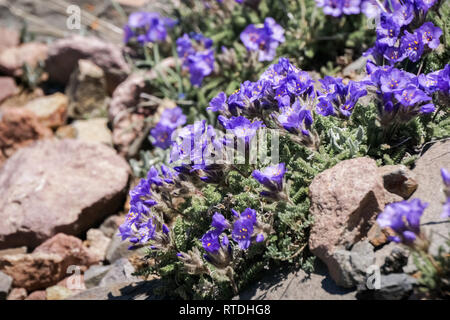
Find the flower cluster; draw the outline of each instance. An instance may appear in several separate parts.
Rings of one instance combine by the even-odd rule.
[[[213,216],[211,225],[213,229],[205,233],[201,239],[202,245],[206,252],[205,259],[216,266],[224,269],[229,263],[231,259],[231,246],[229,241],[229,237],[226,233],[227,230],[231,232],[231,237],[238,245],[240,249],[245,250],[249,248],[252,243],[258,243],[264,241],[270,231],[270,227],[258,220],[256,210],[247,207],[241,214],[232,208],[233,220],[232,224],[221,214],[216,212]]]
[[[323,89],[316,94],[318,94],[319,102],[316,107],[316,112],[324,116],[336,116],[349,117],[358,100],[367,94],[366,88],[366,82],[349,81],[347,85],[344,85],[341,78],[336,78],[329,76],[325,76],[325,78],[319,81]]]
[[[263,26],[259,27],[252,24],[248,25],[245,30],[241,33],[240,38],[248,51],[258,52],[258,61],[269,61],[273,60],[276,54],[276,50],[279,45],[285,41],[284,30],[280,25],[279,26],[273,18],[269,17],[265,19]]]
[[[267,197],[277,200],[283,199],[287,197],[282,194],[283,188],[283,180],[286,170],[284,162],[279,164],[271,166],[265,168],[261,171],[255,169],[252,173],[252,176],[261,184],[268,190],[266,190],[261,192],[261,195]]]
[[[183,113],[181,108],[177,107],[169,109],[165,109],[161,115],[159,122],[156,125],[151,131],[152,142],[154,146],[159,147],[163,149],[167,149],[172,143],[171,137],[174,130],[179,127],[184,125],[186,122],[186,117]]]
[[[132,39],[136,39],[139,43],[144,44],[148,42],[160,42],[165,40],[167,36],[167,30],[171,28],[176,24],[175,20],[169,18],[163,17],[157,12],[135,12],[129,15],[128,23],[124,27],[124,42],[127,43]]]
[[[427,203],[423,203],[418,199],[413,199],[409,201],[403,201],[390,204],[384,210],[377,218],[377,222],[381,228],[390,228],[397,234],[394,236],[390,236],[389,240],[399,243],[411,244],[419,237],[421,237],[420,232],[420,219],[425,209],[428,205]]]
[[[446,196],[446,201],[443,207],[443,211],[441,217],[444,218],[449,218],[450,216],[450,172],[445,169],[446,168],[441,168],[441,175],[443,180],[444,186],[444,192]]]
[[[433,6],[436,0],[426,1],[428,2],[408,0],[401,2],[396,0],[391,2],[391,7],[386,5],[380,17],[380,21],[376,28],[377,38],[374,46],[365,53],[366,55],[371,54],[379,65],[385,59],[392,65],[403,60],[408,59],[413,62],[417,62],[423,54],[437,48],[440,43],[440,38],[442,34],[442,30],[431,22],[425,22],[418,28],[411,30],[411,25],[416,24],[421,16],[425,15],[429,8]]]
[[[246,81],[240,85],[240,89],[228,97],[222,92],[211,100],[208,110],[220,113],[219,121],[225,129],[233,128],[235,124],[246,124],[249,130],[244,132],[254,134],[253,129],[260,126],[259,122],[250,126],[251,121],[242,119],[243,115],[248,119],[271,119],[277,124],[276,128],[281,128],[293,134],[299,134],[305,138],[305,144],[312,143],[309,130],[313,122],[312,110],[314,105],[315,92],[314,87],[314,82],[307,72],[300,70],[294,66],[285,58],[280,58],[278,63],[269,66],[256,82]]]
[[[367,62],[367,71],[370,77],[371,83],[376,87],[376,91],[381,101],[379,105],[379,112],[382,124],[386,125],[391,123],[395,120],[399,122],[407,122],[416,115],[430,113],[435,111],[435,106],[431,101],[432,99],[426,92],[424,87],[420,85],[419,77],[405,71],[392,67],[378,67],[370,61]]]
[[[212,47],[213,41],[201,34],[193,33],[189,35],[185,34],[176,41],[178,55],[182,60],[182,64],[183,68],[189,71],[191,84],[195,86],[200,86],[204,78],[212,73],[214,69],[214,51]]]

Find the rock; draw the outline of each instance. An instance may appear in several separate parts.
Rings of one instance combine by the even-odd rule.
[[[328,275],[326,266],[319,261],[316,261],[314,273],[309,274],[300,269],[288,270],[271,270],[264,278],[243,291],[232,300],[355,300],[356,291],[338,287],[332,279]]]
[[[46,289],[46,296],[47,300],[63,300],[73,295],[74,293],[69,289],[65,287],[57,285],[58,286],[53,286]]]
[[[0,257],[6,255],[23,254],[27,253],[27,249],[24,245],[23,247],[13,248],[8,249],[0,250]]]
[[[76,273],[62,280],[57,283],[57,286],[61,286],[66,288],[72,291],[72,294],[76,294],[82,291],[86,290],[86,288],[84,280],[84,275]]]
[[[128,241],[121,241],[121,237],[117,236],[118,230],[117,228],[113,237],[107,249],[106,254],[106,259],[109,263],[113,263],[117,260],[121,258],[125,258],[135,254],[140,255],[145,255],[145,249],[141,248],[136,250],[127,250],[130,245]]]
[[[105,74],[108,92],[112,93],[118,84],[122,82],[130,71],[130,69],[122,55],[120,48],[112,44],[101,40],[95,37],[73,36],[61,39],[56,41],[49,46],[48,58],[46,61],[46,70],[49,74],[49,80],[63,85],[67,84],[72,73],[76,68],[80,59],[89,60],[103,70]]]
[[[405,199],[408,199],[411,195],[417,188],[418,185],[415,179],[413,172],[403,165],[387,165],[379,168],[379,171],[383,179],[385,189],[392,193],[396,194],[400,196]]]
[[[6,274],[0,271],[0,300],[6,300],[7,297],[10,291],[12,286],[13,278]]]
[[[446,200],[443,190],[444,186],[440,172],[440,168],[445,168],[450,169],[450,140],[443,142],[437,142],[430,147],[416,162],[416,166],[413,170],[418,184],[418,188],[412,196],[412,198],[418,198],[429,204],[421,218],[421,230],[431,238],[430,253],[436,255],[440,246],[445,246],[450,232],[450,220],[440,217],[443,210],[443,204]]]
[[[59,139],[75,139],[77,136],[77,130],[71,125],[67,125],[59,127],[56,131],[55,134]]]
[[[379,266],[380,270],[383,274],[397,273],[401,273],[403,271],[403,267],[407,265],[409,255],[409,251],[401,245],[392,242],[382,247],[380,250],[375,251],[375,255],[376,265]]]
[[[106,251],[111,241],[111,239],[104,235],[102,231],[98,229],[90,229],[87,233],[87,239],[83,244],[86,249],[89,253],[89,254],[97,263],[105,260]]]
[[[37,98],[45,96],[44,91],[40,88],[38,87],[31,90],[26,90],[28,89],[21,90],[16,94],[5,99],[0,105],[0,109],[9,108],[17,108],[25,106],[27,103]]]
[[[79,120],[75,121],[72,125],[74,127],[76,134],[76,138],[82,141],[91,142],[96,142],[105,144],[111,146],[112,144],[112,134],[107,125],[108,120],[105,118],[98,118],[94,119],[84,120]]]
[[[333,252],[333,258],[337,263],[338,268],[333,273],[339,276],[332,277],[338,285],[347,288],[353,288],[360,284],[366,284],[367,271],[369,267],[375,264],[375,256],[373,247],[368,240],[357,242],[350,251],[343,249],[337,250]]]
[[[8,77],[0,77],[0,103],[6,99],[18,93],[19,89],[16,84],[14,78]]]
[[[150,81],[156,78],[157,74],[154,69],[144,73],[134,73],[118,86],[114,92],[108,108],[109,115],[109,119],[112,124],[113,130],[113,141],[114,145],[120,154],[126,155],[129,157],[133,156],[137,151],[133,149],[133,143],[140,140],[143,135],[147,136],[149,132],[145,132],[145,118],[156,112],[156,108],[143,107],[139,107],[142,93],[151,93],[151,88]],[[167,58],[161,62],[160,69],[160,74],[166,68],[175,66],[175,60],[172,58]]]
[[[370,243],[375,247],[379,247],[388,242],[388,237],[390,236],[394,236],[395,232],[391,229],[387,228],[381,229],[379,225],[376,223],[371,226],[368,232],[367,237]]]
[[[33,100],[26,104],[25,108],[33,112],[37,117],[39,121],[45,126],[51,128],[56,128],[64,124],[67,118],[68,98],[64,94],[60,93],[56,93],[51,95],[38,98]]]
[[[0,200],[0,249],[24,245],[33,248],[54,235],[61,232],[69,235],[80,235],[94,225],[99,224],[105,217],[118,211],[123,205],[127,188],[130,170],[126,161],[116,154],[115,150],[103,145],[83,142],[67,139],[65,140],[46,140],[40,141],[32,146],[19,150],[5,163],[0,173],[0,192],[2,196]]]
[[[76,295],[69,297],[68,300],[159,300],[162,299],[153,294],[153,291],[157,288],[163,285],[159,279],[149,281],[142,281],[135,283],[126,282],[118,283],[114,283],[107,286],[91,288]]]
[[[52,285],[64,277],[67,266],[64,261],[64,258],[56,254],[38,253],[32,254],[25,254],[7,255],[0,258],[0,270],[12,277],[14,287],[21,287],[31,291],[42,289]]]
[[[114,283],[129,282],[137,282],[141,280],[137,277],[131,275],[135,272],[134,268],[129,261],[125,257],[117,260],[112,264],[110,269],[102,279],[99,284],[99,286],[107,286]]]
[[[6,28],[0,27],[0,52],[8,48],[16,47],[19,45],[20,41],[20,35],[18,31],[14,29],[10,28]]]
[[[40,61],[44,61],[47,57],[47,52],[48,48],[46,44],[33,42],[28,42],[30,43],[25,43],[17,47],[13,47],[5,49],[0,52],[0,71],[8,75],[17,77],[22,75],[23,73],[22,67],[26,64],[32,68],[36,68]]]
[[[358,291],[358,299],[366,299],[389,300],[399,300],[408,298],[412,293],[413,285],[417,283],[416,279],[403,273],[395,273],[387,275],[381,275],[380,282],[381,286],[379,289],[371,290],[364,290]]]
[[[84,280],[86,288],[90,289],[91,288],[98,286],[103,277],[106,275],[111,268],[111,266],[95,265],[94,265],[84,272]]]
[[[107,106],[109,102],[105,76],[103,70],[88,60],[78,60],[78,67],[72,74],[66,88],[66,93],[69,98],[69,114],[71,118],[80,119],[103,116],[107,116]]]
[[[59,233],[54,236],[41,244],[32,252],[36,253],[57,254],[63,258],[67,267],[71,265],[82,266],[88,266],[97,263],[97,257],[84,247],[81,240],[73,236],[68,235],[61,233]]]
[[[118,228],[125,220],[125,216],[123,215],[114,215],[109,217],[101,224],[100,229],[107,237],[112,238],[113,238],[116,233]]]
[[[46,295],[46,291],[44,290],[37,290],[28,295],[26,299],[24,300],[47,300]]]
[[[338,249],[347,249],[366,236],[368,231],[375,221],[376,215],[384,209],[385,197],[385,191],[375,161],[369,158],[358,158],[349,160],[345,160],[333,167],[317,175],[312,182],[309,189],[311,202],[310,212],[315,220],[311,230],[309,244],[311,252],[325,262],[333,279],[340,279],[339,265],[333,257],[334,251]]]
[[[13,288],[7,298],[7,300],[23,300],[27,297],[27,293],[26,289],[22,288]]]
[[[0,111],[0,165],[2,165],[6,159],[13,155],[17,150],[31,144],[35,141],[41,139],[52,137],[52,131],[39,123],[37,118],[31,111],[17,108],[6,108]]]

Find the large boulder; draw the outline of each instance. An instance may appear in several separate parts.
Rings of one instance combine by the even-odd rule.
[[[383,181],[374,160],[365,157],[342,161],[335,166],[317,175],[312,182],[309,189],[311,202],[310,212],[315,220],[311,230],[309,244],[311,252],[322,260],[328,267],[331,277],[338,283],[343,283],[342,274],[339,263],[334,255],[335,251],[350,249],[353,244],[366,237],[368,231],[375,221],[376,216],[384,209],[386,191],[383,186]]]
[[[412,196],[412,198],[418,198],[429,204],[425,210],[421,220],[421,227],[423,232],[431,238],[430,252],[437,255],[439,246],[444,246],[449,237],[450,229],[450,219],[441,217],[443,209],[443,204],[445,201],[444,186],[440,171],[441,167],[450,170],[450,140],[443,142],[437,142],[428,149],[416,162],[413,172],[418,183],[418,188]]]
[[[34,113],[29,110],[18,108],[5,108],[0,111],[0,167],[6,159],[14,154],[18,149],[26,146],[40,139],[52,137],[52,131],[40,123]]]
[[[26,148],[21,149],[8,159],[0,171],[0,192],[2,196],[0,200],[0,249],[24,245],[33,248],[52,236],[60,232],[71,235],[80,235],[91,227],[101,222],[107,216],[120,210],[124,203],[130,170],[126,161],[116,154],[114,150],[104,145],[82,142],[75,140],[44,140]]]
[[[6,28],[0,27],[0,52],[4,50],[5,49],[18,46],[20,42],[20,35],[18,31],[14,29],[10,28]]]
[[[66,86],[72,73],[77,68],[79,59],[84,59],[89,60],[102,69],[105,73],[108,90],[111,94],[118,84],[122,82],[130,71],[130,69],[122,55],[120,47],[114,45],[101,40],[95,37],[85,37],[77,35],[62,39],[56,41],[49,46],[48,57],[46,61],[46,69],[49,74],[50,81],[56,82]]]

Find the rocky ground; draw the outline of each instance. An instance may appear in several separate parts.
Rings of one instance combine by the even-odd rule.
[[[141,93],[150,90],[144,80],[154,77],[153,73],[130,75],[130,68],[122,55],[121,34],[112,26],[121,25],[123,17],[114,7],[94,5],[89,1],[78,1],[87,13],[99,17],[87,29],[87,35],[49,34],[49,30],[64,30],[65,16],[54,6],[61,1],[49,1],[46,9],[37,7],[38,1],[0,1],[0,105],[0,267],[0,299],[17,300],[101,299],[158,299],[152,292],[160,283],[158,279],[141,279],[132,275],[143,252],[131,252],[116,234],[127,210],[126,198],[131,182],[131,174],[127,159],[137,153],[133,141],[140,140],[149,110],[137,108]],[[418,197],[431,204],[423,216],[424,230],[431,236],[434,253],[444,243],[449,231],[449,221],[439,217],[443,198],[440,167],[450,167],[450,140],[428,144],[412,170],[402,166],[378,167],[370,158],[358,158],[344,161],[318,175],[310,186],[311,210],[315,220],[308,247],[318,257],[316,271],[310,275],[300,270],[275,270],[234,299],[346,299],[367,298],[394,299],[409,298],[417,273],[408,253],[399,245],[387,242],[387,236],[374,223],[376,216],[387,204],[412,197]],[[369,290],[366,285],[366,271],[373,264],[381,269],[381,290]],[[24,19],[33,21],[29,26],[38,36],[35,41],[21,43],[20,34]],[[121,0],[126,13],[150,1]],[[37,87],[30,86],[33,77],[42,77],[45,85]],[[46,29],[39,25],[43,21],[51,21],[55,25]],[[171,66],[172,60],[162,62]]]

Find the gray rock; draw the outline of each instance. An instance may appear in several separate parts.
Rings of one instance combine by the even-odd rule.
[[[68,298],[65,300],[158,300],[162,299],[153,294],[154,289],[161,286],[161,281],[156,279],[157,280],[146,281],[142,281],[134,283],[127,282],[115,283],[100,287],[95,287],[84,291]]]
[[[99,228],[107,237],[112,238],[116,235],[118,227],[123,223],[124,219],[124,217],[119,215],[114,215],[109,217],[101,224]]]
[[[111,266],[95,265],[94,265],[84,272],[84,280],[86,288],[90,289],[91,288],[98,286],[103,278],[108,272],[111,268]]]
[[[300,269],[290,270],[271,270],[263,279],[252,285],[237,296],[232,300],[354,300],[356,291],[338,287],[328,274],[327,268],[322,262],[317,260],[315,266],[315,270],[311,275]]]
[[[410,276],[403,273],[394,273],[396,274],[381,275],[380,283],[381,285],[380,289],[358,291],[358,298],[365,299],[390,300],[397,300],[406,299],[412,294],[413,286],[418,282],[414,278]]]
[[[6,300],[7,297],[10,291],[12,286],[13,278],[4,273],[0,271],[0,300]]]
[[[133,266],[131,264],[126,258],[122,258],[115,261],[111,266],[109,270],[101,280],[99,284],[100,287],[109,285],[114,283],[129,282],[137,282],[141,280],[137,277],[136,277],[131,274],[135,271]]]
[[[383,179],[384,187],[390,192],[398,195],[405,199],[409,198],[413,192],[417,189],[417,184],[414,173],[405,166],[403,165],[387,165],[379,168],[379,171]]]
[[[430,253],[436,255],[440,246],[445,246],[450,232],[450,219],[442,218],[441,214],[443,210],[443,204],[445,201],[445,196],[443,190],[444,186],[440,172],[440,168],[445,168],[450,169],[450,140],[443,142],[437,142],[428,149],[416,162],[416,166],[413,170],[418,184],[418,188],[412,196],[412,198],[420,198],[421,200],[429,203],[421,219],[421,229],[431,240]]]
[[[337,265],[339,269],[334,278],[337,284],[343,287],[348,288],[356,287],[359,284],[365,284],[367,273],[369,267],[375,264],[375,256],[373,247],[368,240],[357,242],[350,251],[344,249],[336,250],[333,254],[333,258],[337,261]]]
[[[141,255],[145,255],[145,249],[143,248],[136,250],[128,250],[130,243],[127,241],[122,241],[118,235],[117,237],[118,230],[117,228],[113,237],[107,249],[106,254],[106,259],[109,263],[113,263],[117,260],[121,258],[125,258],[135,254]]]
[[[397,244],[393,242],[391,242],[380,249],[375,252],[376,263],[380,270],[383,274],[398,273],[403,271],[403,267],[407,265],[409,255],[409,251],[401,245]]]

